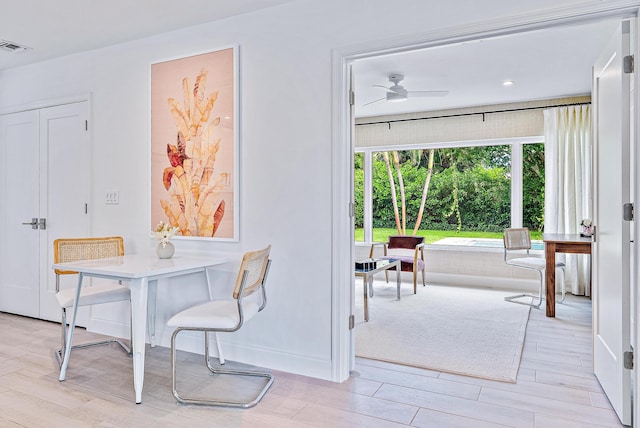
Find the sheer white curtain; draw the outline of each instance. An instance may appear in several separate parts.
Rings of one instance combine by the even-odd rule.
[[[545,208],[544,231],[548,233],[559,233],[576,234],[580,232],[582,219],[591,218],[592,179],[591,174],[591,149],[592,143],[591,120],[591,110],[588,104],[548,109],[544,111],[545,145]],[[589,256],[579,255],[558,254],[558,258],[564,257],[566,266],[566,291],[578,295],[590,295],[589,285],[590,277]]]

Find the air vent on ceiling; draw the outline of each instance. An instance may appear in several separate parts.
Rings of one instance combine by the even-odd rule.
[[[8,52],[13,52],[15,53],[24,52],[29,49],[28,47],[20,45],[16,43],[5,40],[0,39],[0,50]]]

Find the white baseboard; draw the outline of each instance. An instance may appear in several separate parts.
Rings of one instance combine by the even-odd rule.
[[[291,354],[268,348],[250,346],[228,342],[223,339],[221,344],[225,360],[236,361],[265,368],[327,380],[331,380],[332,370],[330,356],[325,359],[310,356]],[[130,336],[129,325],[101,319],[93,319],[88,330],[97,333],[128,340]],[[180,350],[194,353],[204,355],[204,335],[193,332],[182,332],[178,338],[177,347]],[[156,345],[169,348],[172,331],[157,325],[156,330]],[[217,357],[217,353],[214,342],[211,342],[211,355]]]

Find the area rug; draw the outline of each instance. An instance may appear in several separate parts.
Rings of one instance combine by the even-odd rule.
[[[362,281],[358,280],[356,284],[356,356],[462,375],[507,382],[515,382],[519,367],[530,309],[529,306],[505,302],[504,297],[515,293],[492,290],[433,285],[419,286],[415,296],[411,286],[403,286],[400,300],[396,300],[396,287],[383,281],[374,281],[375,296],[369,299],[369,322],[364,322]]]

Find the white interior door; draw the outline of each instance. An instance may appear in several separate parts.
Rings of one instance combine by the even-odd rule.
[[[88,101],[45,108],[40,110],[41,170],[48,173],[41,176],[40,189],[40,197],[41,217],[47,218],[47,229],[40,232],[43,260],[40,266],[40,318],[56,321],[60,321],[60,310],[55,298],[55,276],[51,266],[53,262],[53,241],[58,238],[81,237],[90,236],[89,208],[90,180],[90,143],[87,123]],[[76,286],[75,274],[61,278],[62,287]],[[89,309],[83,308],[78,325],[87,325]]]
[[[0,162],[2,166],[0,173],[0,187],[3,196],[0,212],[0,227],[2,231],[0,245],[0,311],[35,317],[39,317],[39,269],[40,259],[38,230],[27,224],[34,218],[39,218],[39,116],[37,111],[27,111],[0,116]]]
[[[596,227],[596,238],[593,247],[593,300],[594,372],[623,424],[631,424],[631,372],[624,368],[624,352],[630,350],[630,263],[630,223],[623,220],[623,204],[630,201],[630,160],[629,151],[630,129],[630,94],[629,75],[623,72],[623,58],[629,54],[629,38],[630,22],[622,24],[594,66],[594,86],[593,90],[594,112],[594,220]]]
[[[0,116],[0,151],[2,155],[0,175],[0,187],[3,197],[0,213],[0,226],[3,238],[0,242],[0,311],[56,321],[60,321],[60,310],[55,299],[55,279],[51,266],[53,262],[53,240],[60,236],[70,237],[89,236],[89,216],[85,207],[89,197],[90,158],[88,133],[85,124],[89,102],[76,103],[4,115]],[[41,222],[34,228],[29,224],[33,218],[45,220],[46,226]]]

